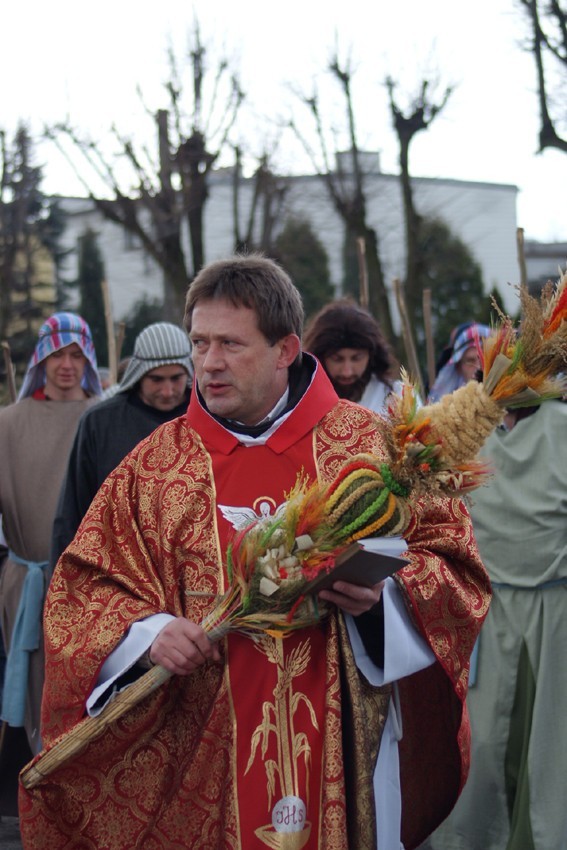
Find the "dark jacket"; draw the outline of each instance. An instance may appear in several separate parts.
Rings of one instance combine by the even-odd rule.
[[[66,475],[60,495],[54,522],[50,557],[50,567],[52,572],[59,557],[73,538],[81,521],[98,489],[107,476],[137,444],[159,426],[164,423],[185,414],[189,399],[189,390],[182,404],[170,411],[163,412],[140,401],[136,390],[119,393],[89,409],[81,418],[71,452]]]

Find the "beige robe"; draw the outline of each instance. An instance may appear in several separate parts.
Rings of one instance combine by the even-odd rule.
[[[54,515],[73,440],[80,416],[96,399],[73,401],[38,400],[27,398],[0,411],[0,510],[5,538],[11,550],[22,559],[39,562],[48,560]],[[0,575],[0,622],[5,646],[8,651],[18,605],[27,567],[8,559],[4,562]],[[39,725],[44,659],[42,646],[31,655],[29,685],[25,727],[32,750],[36,751],[39,744]]]

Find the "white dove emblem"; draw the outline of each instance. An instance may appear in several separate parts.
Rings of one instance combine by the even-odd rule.
[[[258,513],[253,508],[228,506],[219,504],[218,507],[223,516],[232,526],[237,531],[241,530],[249,526],[256,521],[278,516],[285,508],[286,504],[285,502],[278,506],[272,516],[272,504],[266,499],[262,499],[258,501]]]

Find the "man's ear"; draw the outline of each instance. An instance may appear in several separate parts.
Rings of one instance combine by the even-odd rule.
[[[276,345],[280,348],[280,353],[278,361],[278,366],[281,368],[288,368],[294,362],[301,350],[301,342],[299,338],[296,334],[290,334],[277,341]]]

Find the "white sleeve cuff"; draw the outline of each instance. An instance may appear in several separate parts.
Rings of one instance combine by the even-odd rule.
[[[103,664],[95,687],[88,698],[86,704],[87,713],[91,716],[98,715],[111,698],[118,692],[114,682],[135,664],[138,660],[150,647],[157,635],[175,616],[165,613],[159,613],[136,622],[132,625],[116,648],[112,651]]]
[[[384,609],[384,668],[377,667],[367,653],[353,617],[347,614],[345,618],[353,651],[357,665],[371,685],[385,685],[430,666],[435,660],[435,656],[427,642],[416,629],[408,613],[399,588],[394,580],[390,576],[385,582],[382,594]]]

